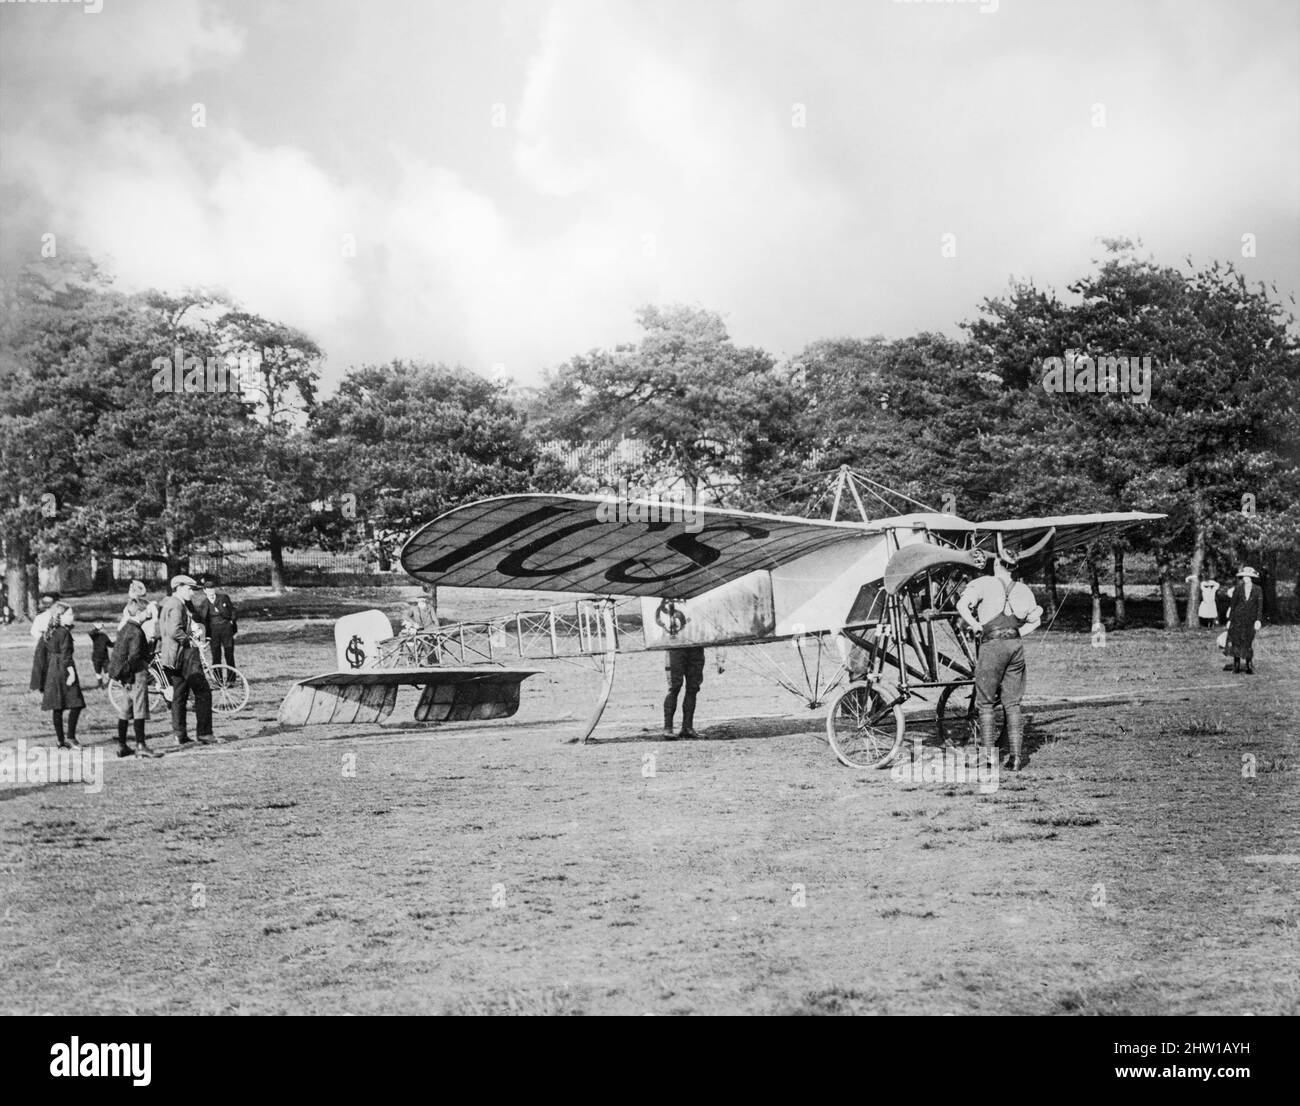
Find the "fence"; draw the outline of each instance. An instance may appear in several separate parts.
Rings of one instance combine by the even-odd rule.
[[[340,577],[367,577],[380,575],[377,560],[363,552],[331,552],[320,550],[284,550],[283,557],[287,585],[340,584]],[[269,550],[247,550],[216,553],[191,553],[187,569],[192,576],[210,572],[228,586],[269,586],[271,579],[271,562]],[[118,584],[137,578],[147,582],[164,583],[167,577],[166,566],[160,562],[113,559],[113,577]],[[392,575],[403,576],[398,565],[394,562]]]

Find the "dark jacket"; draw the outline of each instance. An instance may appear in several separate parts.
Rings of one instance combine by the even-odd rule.
[[[197,595],[192,603],[192,607],[196,620],[203,624],[209,638],[235,634],[237,630],[235,606],[227,594],[218,591],[213,600],[209,600],[204,592]]]
[[[189,607],[176,595],[170,595],[163,601],[159,617],[159,654],[161,663],[167,668],[180,669],[184,667],[185,654],[193,649],[190,640],[191,628],[193,619]]]
[[[43,692],[47,662],[44,634],[36,639],[33,657],[33,661],[30,682],[30,690]]]
[[[95,672],[101,672],[107,667],[110,650],[113,644],[112,640],[103,630],[93,629],[89,634],[92,644],[92,663]]]
[[[211,605],[204,592],[196,590],[189,602],[188,607],[195,622],[207,629],[211,613]]]
[[[42,710],[59,710],[85,707],[85,702],[76,672],[73,653],[74,645],[72,632],[61,625],[48,630],[44,639],[46,662],[44,678]],[[67,680],[69,667],[73,670],[74,680],[70,686]]]
[[[108,676],[123,683],[130,683],[137,673],[145,669],[148,665],[151,651],[142,629],[136,622],[128,621],[119,632],[108,667]]]

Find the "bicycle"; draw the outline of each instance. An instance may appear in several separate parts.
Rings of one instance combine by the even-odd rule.
[[[234,715],[248,703],[250,692],[247,678],[235,667],[224,664],[212,664],[209,644],[204,641],[197,644],[203,672],[211,689],[214,713],[224,716]],[[160,702],[170,708],[173,696],[172,687],[156,652],[152,657],[146,670],[149,675],[148,689],[151,703]],[[119,681],[111,680],[108,686],[109,697],[115,709],[120,709],[125,700],[125,689]]]

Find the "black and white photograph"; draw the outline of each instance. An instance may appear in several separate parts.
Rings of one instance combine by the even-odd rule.
[[[1293,0],[315,0],[0,0],[0,1014],[47,1018],[50,1046],[23,1060],[45,1079],[109,1077],[142,1086],[183,1055],[152,1019],[179,1016],[990,1016],[1111,1018],[1101,1044],[1055,1043],[1039,1064],[1087,1051],[1099,1082],[1247,1082],[1263,1061],[1254,1021],[1182,1029],[1164,1019],[1295,1016],[1300,1006],[1300,8]]]

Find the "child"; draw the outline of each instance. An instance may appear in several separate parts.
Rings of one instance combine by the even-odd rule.
[[[141,624],[149,617],[149,604],[139,598],[132,598],[125,609],[126,619],[119,632],[107,670],[110,677],[122,685],[124,693],[118,712],[117,731],[118,757],[135,755],[127,742],[128,722],[132,723],[138,753],[147,757],[157,757],[163,755],[149,748],[146,741],[145,724],[149,717],[148,692],[148,669],[150,649]]]
[[[92,663],[98,687],[103,688],[108,682],[107,670],[109,662],[109,652],[113,642],[104,631],[103,622],[96,622],[89,636],[92,644]]]
[[[61,602],[56,602],[51,609],[48,626],[43,639],[43,692],[42,709],[51,711],[59,748],[81,747],[75,735],[80,714],[85,705],[73,657],[74,644],[72,632],[75,616],[71,607]],[[63,713],[67,710],[67,732],[65,737]]]
[[[147,640],[151,645],[155,642],[157,635],[157,620],[159,612],[159,608],[157,604],[147,598],[147,592],[146,585],[138,579],[134,579],[130,582],[128,596],[128,607],[131,600],[139,599],[146,604],[147,611],[144,619],[140,624]],[[129,617],[125,608],[119,625],[119,629],[127,623]]]

